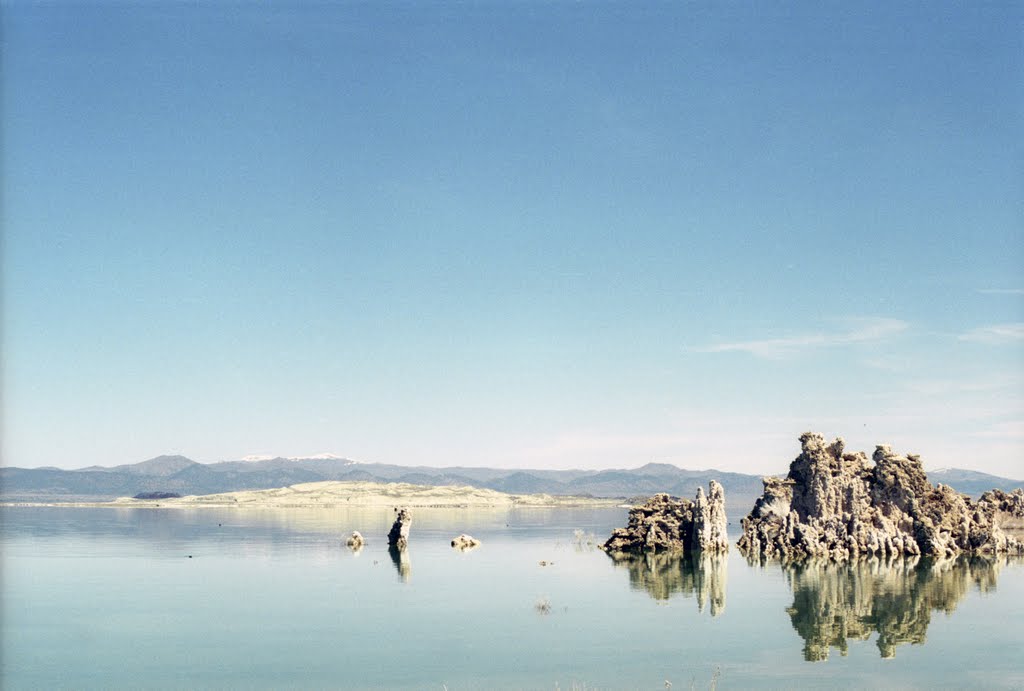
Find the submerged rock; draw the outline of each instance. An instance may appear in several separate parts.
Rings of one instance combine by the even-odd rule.
[[[390,547],[394,547],[400,550],[404,550],[408,544],[408,538],[411,526],[411,513],[408,508],[402,507],[400,508],[395,508],[396,519],[389,532],[388,537],[388,542]]]
[[[463,551],[475,548],[481,544],[480,541],[466,534],[462,534],[451,540],[451,545],[452,547]]]
[[[630,510],[627,527],[616,529],[601,548],[610,553],[629,553],[698,550],[713,552],[724,552],[728,550],[727,521],[724,506],[724,490],[718,482],[711,480],[707,497],[700,487],[695,501],[673,498],[666,494],[656,494],[644,504]]]
[[[764,492],[742,523],[743,533],[738,545],[748,556],[773,557],[824,557],[841,559],[872,554],[884,556],[922,555],[948,557],[964,552],[980,554],[1002,552],[1024,554],[1024,543],[1003,531],[1001,525],[1024,518],[1024,490],[1007,493],[996,490],[986,493],[976,502],[944,485],[932,486],[927,479],[918,455],[899,456],[886,445],[877,446],[870,465],[865,453],[845,453],[842,438],[827,445],[822,435],[808,432],[801,436],[802,452],[791,464],[787,478],[764,478]]]

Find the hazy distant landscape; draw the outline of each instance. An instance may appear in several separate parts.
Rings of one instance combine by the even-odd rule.
[[[1024,3],[241,2],[11,2],[0,2],[0,197],[0,689],[445,689],[1023,688],[1024,523],[1024,228],[1020,219]]]
[[[626,498],[665,491],[678,496],[692,496],[711,479],[717,479],[726,489],[728,497],[754,497],[761,492],[760,476],[706,470],[685,470],[669,464],[652,463],[633,469],[599,470],[519,470],[479,467],[412,467],[386,464],[360,463],[338,458],[278,458],[256,461],[231,461],[203,464],[181,456],[161,456],[140,463],[107,468],[93,467],[76,470],[49,468],[26,469],[11,467],[0,468],[3,496],[6,501],[108,499],[148,492],[172,492],[184,495],[198,495],[244,490],[268,489],[317,481],[372,482],[396,482],[423,485],[465,485],[503,492]]]
[[[706,488],[712,478],[724,486],[730,514],[738,517],[746,513],[762,490],[761,476],[712,470],[689,470],[665,463],[650,463],[633,469],[583,470],[506,469],[482,467],[413,467],[389,464],[361,463],[338,457],[279,458],[251,461],[232,461],[204,464],[185,457],[167,455],[132,464],[109,467],[94,466],[78,469],[0,467],[0,489],[3,501],[102,501],[144,493],[167,492],[183,495],[201,495],[248,490],[273,489],[297,484],[323,481],[397,483],[432,486],[469,486],[512,494],[536,494],[631,499],[665,491],[675,496],[694,497],[698,487]],[[1016,480],[963,469],[948,469],[929,472],[930,482],[946,484],[973,497],[989,489],[1011,490],[1024,484]],[[785,476],[784,468],[777,475]]]

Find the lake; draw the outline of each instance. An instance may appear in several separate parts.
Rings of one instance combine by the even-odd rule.
[[[393,517],[391,510],[262,510],[12,507],[2,508],[2,689],[110,688],[623,689],[896,687],[901,688],[1023,688],[1024,677],[1024,563],[1004,558],[832,565],[749,564],[734,546],[727,557],[681,558],[659,556],[616,562],[594,546],[626,521],[626,509],[414,509],[409,548],[402,555],[389,552],[385,537]],[[483,540],[478,549],[459,553],[448,542],[463,531]],[[358,529],[369,541],[358,554],[344,547],[344,536]]]

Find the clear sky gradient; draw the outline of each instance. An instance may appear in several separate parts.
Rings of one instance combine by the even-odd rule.
[[[202,461],[329,452],[366,462],[564,468],[630,467],[653,461],[748,472],[782,471],[798,450],[797,435],[811,428],[870,452],[877,442],[922,454],[927,468],[955,465],[1024,479],[1024,79],[1024,4],[1009,3],[664,3],[636,7],[629,3],[10,3],[2,4],[3,338],[3,464],[23,467],[113,465],[177,452]]]

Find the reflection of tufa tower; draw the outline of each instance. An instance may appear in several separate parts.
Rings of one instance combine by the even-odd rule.
[[[696,557],[696,563],[694,569],[695,590],[697,596],[699,611],[703,613],[706,599],[710,601],[710,614],[714,618],[724,611],[726,599],[727,569],[728,557],[722,552],[700,552]]]
[[[389,548],[389,554],[398,573],[400,580],[404,583],[408,583],[411,578],[411,563],[407,549],[400,549],[394,545]]]
[[[966,558],[936,561],[916,558],[881,560],[876,558],[844,563],[824,561],[783,566],[795,598],[788,610],[794,628],[805,641],[804,656],[807,661],[826,660],[832,647],[847,655],[849,640],[868,640],[873,633],[878,632],[877,644],[882,658],[893,658],[898,644],[923,644],[933,609],[952,613],[973,582],[981,592],[994,588],[1000,563],[980,558]]]
[[[710,603],[710,613],[713,618],[725,610],[727,574],[727,555],[707,552],[686,554],[679,553],[653,552],[631,555],[619,552],[610,554],[616,566],[625,567],[629,572],[630,586],[635,590],[643,590],[656,600],[668,600],[676,592],[686,597],[695,596],[699,611],[704,612],[706,604]]]

